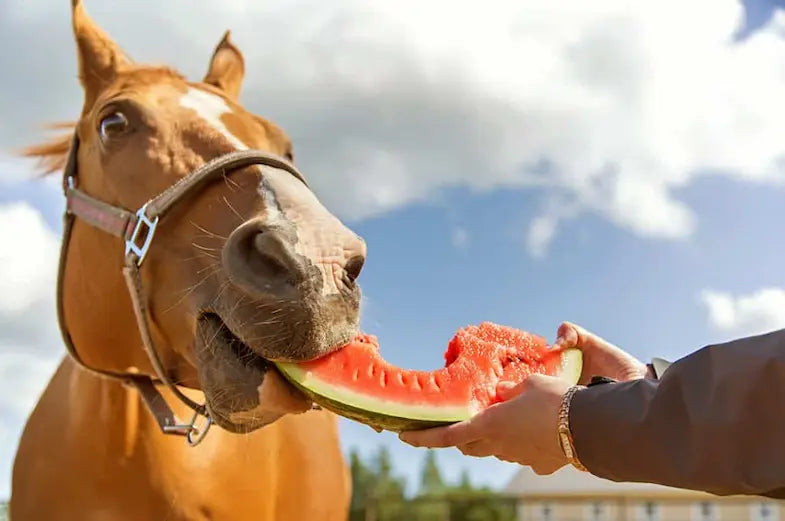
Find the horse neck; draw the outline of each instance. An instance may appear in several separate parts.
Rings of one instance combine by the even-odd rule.
[[[118,372],[126,372],[131,368],[150,374],[152,369],[143,349],[128,291],[122,272],[123,260],[123,244],[121,240],[98,231],[77,220],[73,227],[65,261],[62,298],[63,302],[65,323],[79,358],[89,367]]]

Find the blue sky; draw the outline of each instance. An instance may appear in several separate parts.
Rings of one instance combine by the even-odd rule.
[[[362,328],[379,337],[383,355],[394,364],[420,369],[439,368],[447,342],[458,327],[489,320],[528,330],[552,339],[561,320],[575,321],[645,360],[655,355],[674,359],[710,343],[785,326],[785,236],[777,224],[785,221],[783,155],[785,81],[782,3],[745,0],[746,16],[734,1],[699,2],[683,9],[684,23],[671,20],[676,3],[634,12],[611,0],[596,3],[595,11],[554,12],[547,2],[532,1],[531,11],[503,2],[473,26],[481,52],[466,56],[461,35],[476,12],[455,7],[456,22],[443,22],[444,37],[430,41],[423,28],[440,13],[420,10],[421,19],[408,19],[406,7],[374,6],[384,23],[347,0],[334,9],[349,21],[321,44],[345,61],[332,63],[319,54],[312,63],[302,56],[315,45],[309,38],[281,34],[280,45],[302,59],[302,70],[320,71],[320,85],[291,73],[289,64],[255,48],[252,19],[278,16],[244,2],[232,3],[231,12],[195,18],[186,2],[173,2],[166,12],[153,11],[151,0],[138,7],[87,5],[129,51],[156,61],[170,61],[193,74],[201,72],[216,37],[228,25],[246,46],[249,68],[246,105],[283,123],[293,136],[302,166],[325,203],[366,239],[370,253],[360,280],[367,299]],[[0,235],[12,238],[0,246],[1,292],[13,297],[0,302],[0,348],[0,480],[0,498],[6,496],[13,449],[24,418],[62,350],[54,328],[51,295],[52,246],[59,239],[62,199],[53,184],[24,180],[30,165],[0,156]],[[43,9],[15,0],[0,18],[0,27],[26,38],[51,37],[54,55],[36,65],[34,53],[0,65],[20,78],[17,89],[43,92],[42,67],[73,82],[73,55],[64,6]],[[40,122],[70,118],[79,102],[77,86],[64,79],[62,89],[31,104],[11,103],[13,92],[0,92],[0,112],[11,117],[0,125],[0,137],[13,148],[41,137],[32,131]],[[341,421],[342,443],[370,454],[381,442],[389,446],[400,471],[415,481],[423,453],[360,424]],[[492,459],[471,459],[447,449],[438,453],[450,479],[468,467],[474,481],[501,487],[516,468]],[[524,26],[531,41],[508,57],[507,41],[496,41],[494,28],[510,19],[510,34]],[[168,46],[143,37],[139,26],[179,24]],[[30,257],[19,257],[15,245],[26,242]],[[331,20],[333,7],[322,6],[318,15]],[[545,160],[553,170],[526,168]],[[29,306],[13,308],[29,292]]]

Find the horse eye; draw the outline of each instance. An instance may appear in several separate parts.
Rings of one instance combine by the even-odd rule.
[[[100,133],[102,140],[105,140],[119,135],[126,131],[128,127],[128,121],[125,115],[120,112],[114,112],[101,120],[100,125]]]

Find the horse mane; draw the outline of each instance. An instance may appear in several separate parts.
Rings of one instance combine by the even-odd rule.
[[[70,150],[72,142],[73,131],[75,127],[75,123],[71,122],[63,122],[46,125],[50,129],[67,129],[69,132],[53,138],[46,142],[24,148],[18,154],[24,157],[33,158],[38,160],[37,168],[44,176],[64,169],[66,164],[68,154]]]

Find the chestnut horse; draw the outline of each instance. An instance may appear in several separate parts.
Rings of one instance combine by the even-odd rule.
[[[282,381],[271,361],[309,360],[328,353],[357,334],[361,293],[356,281],[366,256],[365,243],[323,207],[293,163],[291,140],[279,126],[247,111],[237,102],[245,69],[242,55],[226,34],[217,46],[202,81],[192,83],[170,68],[133,63],[88,16],[80,0],[72,0],[72,20],[84,99],[80,117],[66,137],[27,150],[27,155],[41,158],[46,172],[62,170],[67,204],[57,296],[60,325],[69,352],[46,387],[24,428],[13,468],[10,520],[14,521],[167,520],[218,520],[345,521],[350,497],[350,480],[339,443],[336,416],[317,408]]]

